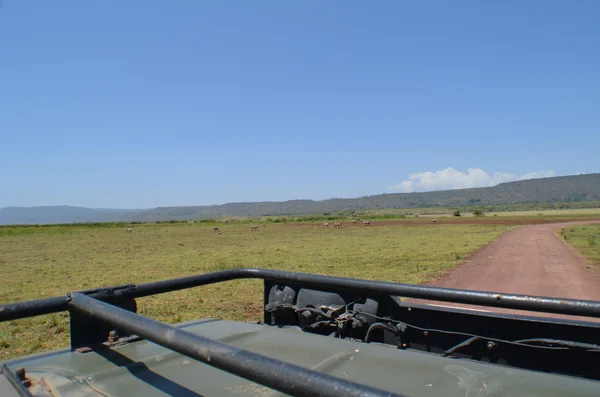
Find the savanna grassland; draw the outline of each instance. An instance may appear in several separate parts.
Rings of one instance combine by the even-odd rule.
[[[600,268],[600,225],[596,224],[585,225],[566,227],[562,229],[560,233],[562,238],[576,249],[590,261],[595,267]]]
[[[346,225],[344,229],[322,228],[317,224],[264,224],[257,233],[250,231],[249,224],[219,224],[221,234],[211,231],[213,224],[204,223],[154,224],[135,225],[131,234],[120,228],[69,226],[19,227],[0,227],[0,303],[5,303],[63,295],[71,291],[128,283],[141,283],[239,267],[257,267],[416,284],[421,283],[459,265],[463,259],[514,226],[493,224],[463,225],[424,225],[412,226],[379,224],[375,221],[372,227]],[[227,318],[238,320],[258,320],[262,314],[262,283],[257,280],[241,280],[140,299],[137,306],[141,314],[170,323],[206,317]],[[68,345],[69,331],[67,312],[33,318],[0,323],[0,360],[12,357]]]

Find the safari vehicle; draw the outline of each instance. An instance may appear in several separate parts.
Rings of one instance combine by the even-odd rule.
[[[600,328],[595,322],[486,312],[416,304],[399,298],[411,298],[587,317],[600,317],[600,302],[570,300],[496,293],[447,289],[258,269],[237,269],[137,285],[124,285],[71,293],[60,297],[9,304],[0,307],[0,322],[68,310],[70,314],[70,348],[10,360],[1,364],[0,396],[280,396],[442,396],[446,397],[507,396],[600,396]],[[136,298],[238,279],[264,279],[264,320],[258,323],[237,322],[217,319],[204,319],[170,326],[136,314]]]

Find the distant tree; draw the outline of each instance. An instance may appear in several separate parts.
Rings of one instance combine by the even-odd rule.
[[[453,212],[453,216],[458,217],[462,216],[461,215],[461,214],[460,210],[456,210]]]
[[[473,216],[483,216],[483,211],[479,210],[475,210],[472,212]]]

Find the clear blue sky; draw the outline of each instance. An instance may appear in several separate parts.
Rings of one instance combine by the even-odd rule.
[[[490,184],[543,170],[542,175],[600,172],[600,2],[596,1],[295,1],[53,1],[3,0],[0,9],[0,206],[75,205],[91,207],[130,208],[303,198],[352,197],[378,193]]]

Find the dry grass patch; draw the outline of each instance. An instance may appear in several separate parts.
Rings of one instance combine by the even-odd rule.
[[[119,228],[46,227],[25,229],[12,228],[12,233],[3,232],[0,236],[0,304],[61,295],[70,291],[128,283],[141,283],[239,267],[256,267],[416,284],[422,283],[459,264],[462,259],[511,228],[499,225],[444,225],[416,227],[391,226],[342,228],[294,227],[270,224],[253,233],[247,225],[219,225],[222,234],[213,233],[209,224],[188,224],[136,226],[131,234]],[[227,318],[238,320],[261,319],[262,282],[255,280],[242,280],[140,299],[137,303],[142,314],[170,323],[208,317]],[[0,323],[0,360],[12,357],[68,345],[68,313],[60,313],[29,319]]]

